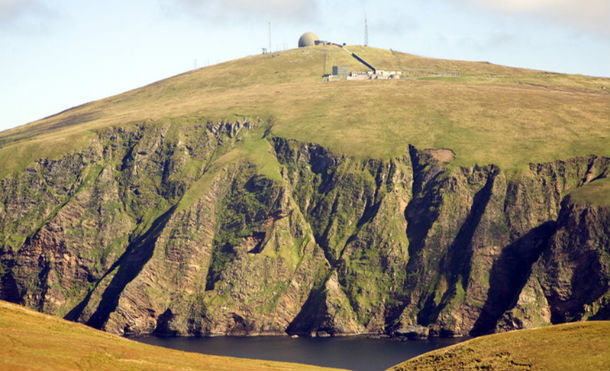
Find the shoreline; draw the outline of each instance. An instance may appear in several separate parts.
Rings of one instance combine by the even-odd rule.
[[[339,338],[351,338],[385,339],[399,342],[410,341],[425,341],[439,339],[455,339],[466,340],[476,338],[476,336],[462,335],[452,336],[430,335],[423,337],[418,337],[403,335],[391,335],[383,333],[372,332],[358,333],[351,333],[317,334],[312,336],[304,334],[290,334],[283,332],[252,332],[254,333],[236,334],[225,334],[221,333],[201,334],[174,334],[154,333],[135,335],[122,335],[120,336],[132,340],[136,340],[140,338],[210,338],[255,338],[259,337],[274,338],[301,339],[316,339]]]

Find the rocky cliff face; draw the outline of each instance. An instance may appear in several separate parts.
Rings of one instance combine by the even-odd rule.
[[[573,201],[568,192],[608,177],[610,159],[595,156],[535,165],[511,175],[493,165],[459,168],[451,166],[451,151],[414,148],[400,158],[359,160],[332,153],[318,145],[270,136],[262,121],[227,123],[150,123],[95,132],[87,149],[52,160],[41,159],[0,181],[0,298],[117,333],[128,334],[232,335],[289,333],[318,336],[367,333],[401,334],[408,326],[423,325],[434,335],[448,336],[475,334],[592,318],[608,318],[610,305],[609,268],[610,205],[597,205]]]

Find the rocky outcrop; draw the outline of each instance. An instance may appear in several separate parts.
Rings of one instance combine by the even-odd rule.
[[[596,206],[574,203],[569,196],[564,199],[554,234],[549,239],[548,246],[540,255],[532,267],[514,306],[505,312],[498,323],[497,330],[505,330],[537,326],[548,323],[558,323],[592,319],[604,320],[610,317],[610,298],[608,290],[610,283],[610,256],[608,251],[610,231],[610,205]]]
[[[426,327],[419,325],[410,325],[412,326],[407,326],[399,328],[400,329],[395,330],[393,335],[400,338],[405,338],[410,340],[421,339],[427,339],[429,335],[430,329]]]
[[[55,159],[42,159],[0,181],[0,298],[116,333],[129,334],[231,335],[286,334],[321,336],[370,333],[410,337],[467,335],[609,316],[609,266],[610,206],[576,201],[568,193],[608,177],[609,158],[593,156],[533,165],[519,173],[510,175],[493,165],[464,168],[451,165],[455,154],[445,149],[411,149],[395,159],[355,159],[333,153],[320,146],[272,136],[262,121],[207,123],[195,121],[184,123],[148,123],[95,132],[87,149]]]

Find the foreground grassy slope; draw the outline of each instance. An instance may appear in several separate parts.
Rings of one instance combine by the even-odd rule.
[[[456,153],[455,165],[496,164],[506,169],[517,169],[530,162],[542,162],[591,154],[606,155],[610,153],[607,144],[610,133],[608,94],[610,86],[608,79],[512,68],[483,63],[430,59],[376,48],[350,47],[380,69],[401,70],[406,73],[400,81],[343,81],[322,84],[326,56],[328,69],[332,65],[346,65],[356,71],[364,68],[340,48],[321,46],[289,50],[279,53],[249,57],[189,72],[119,95],[80,106],[50,117],[0,134],[0,161],[4,164],[0,178],[8,172],[20,169],[39,157],[55,157],[89,143],[89,132],[102,128],[139,122],[210,120],[232,120],[248,117],[272,121],[272,134],[309,142],[316,142],[335,151],[360,158],[389,158],[406,152],[409,143],[421,148],[452,148]]]
[[[20,306],[0,301],[0,369],[7,370],[175,370],[333,370],[307,365],[206,355],[178,351],[147,345],[89,328],[83,325],[70,322],[24,308]]]
[[[608,370],[610,366],[610,323],[606,321],[572,323],[528,330],[522,330],[479,337],[456,345],[433,351],[414,358],[391,368],[390,371],[459,370],[550,370],[556,371],[569,370],[591,371],[596,370]]]

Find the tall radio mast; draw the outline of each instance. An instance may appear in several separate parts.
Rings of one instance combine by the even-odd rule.
[[[368,46],[368,27],[366,14],[365,13],[364,24],[364,46]]]
[[[271,22],[268,22],[268,27],[269,49],[268,49],[271,54],[271,43],[272,45],[271,40]]]

